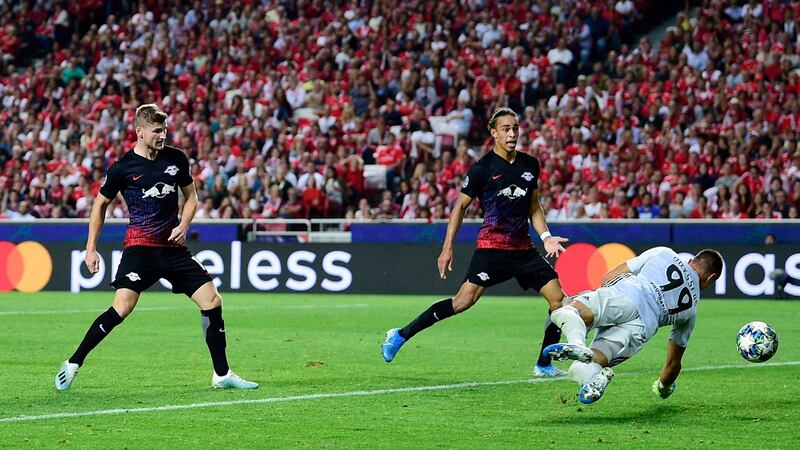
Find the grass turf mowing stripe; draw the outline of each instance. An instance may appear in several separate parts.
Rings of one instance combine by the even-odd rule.
[[[365,304],[315,304],[277,305],[266,304],[262,305],[242,306],[225,306],[223,310],[227,311],[268,309],[285,309],[289,310],[296,309],[311,309],[332,308],[336,309],[357,308],[366,308],[371,305]],[[76,309],[56,310],[0,311],[0,316],[40,315],[98,313],[102,312],[102,307],[95,309]],[[134,311],[146,312],[167,311],[174,311],[192,309],[187,307],[175,307],[165,306],[163,307],[137,307]]]
[[[132,413],[169,411],[250,404],[261,404],[309,400],[378,395],[400,393],[411,393],[442,390],[451,390],[478,387],[485,387],[547,382],[566,380],[565,378],[536,378],[530,379],[478,382],[469,382],[453,384],[355,391],[335,393],[325,393],[255,399],[247,399],[149,407],[112,409],[102,410],[35,415],[0,418],[0,423],[7,423],[93,416],[114,415]],[[693,372],[734,369],[743,369],[800,365],[800,360],[783,362],[742,365],[699,366],[683,369],[684,372]],[[617,376],[631,376],[644,375],[652,372],[638,372],[622,373]]]

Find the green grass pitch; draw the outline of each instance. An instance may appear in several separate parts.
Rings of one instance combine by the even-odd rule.
[[[0,448],[208,448],[584,448],[591,445],[606,448],[797,448],[800,401],[797,391],[800,379],[800,302],[704,300],[675,395],[663,402],[649,391],[665,357],[667,330],[661,330],[640,354],[621,366],[601,401],[587,407],[576,402],[578,386],[568,381],[527,382],[539,346],[546,307],[541,298],[507,298],[486,296],[471,310],[423,332],[401,350],[394,362],[386,365],[378,351],[386,329],[405,324],[438,298],[434,297],[250,294],[223,294],[230,366],[244,377],[262,383],[258,391],[215,391],[210,388],[211,364],[201,333],[198,309],[186,298],[164,293],[145,293],[136,311],[90,355],[70,391],[56,393],[52,382],[59,364],[69,356],[94,318],[110,304],[111,293],[0,294],[0,362]],[[768,364],[752,364],[741,359],[735,349],[735,335],[740,325],[752,320],[764,320],[778,331],[781,348]],[[87,413],[71,417],[48,416],[61,413]]]

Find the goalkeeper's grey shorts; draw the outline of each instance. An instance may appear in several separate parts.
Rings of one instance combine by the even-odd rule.
[[[594,321],[590,329],[596,329],[597,333],[590,347],[600,351],[607,357],[610,366],[618,365],[639,352],[647,341],[644,324],[633,302],[615,290],[601,287],[597,290],[583,292],[571,298],[570,302],[579,301],[590,308],[594,316]]]

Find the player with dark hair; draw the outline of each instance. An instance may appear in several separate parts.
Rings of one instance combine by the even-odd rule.
[[[186,294],[200,307],[202,328],[213,364],[212,383],[213,388],[255,389],[259,384],[243,380],[229,368],[226,355],[225,325],[222,316],[222,300],[208,273],[185,245],[187,230],[197,208],[197,197],[187,158],[180,149],[165,145],[167,134],[167,114],[154,104],[145,104],[136,109],[134,123],[138,141],[132,151],[127,152],[108,170],[106,179],[98,194],[91,213],[85,258],[85,263],[91,273],[99,271],[99,257],[96,251],[96,244],[105,219],[107,207],[121,192],[130,213],[130,220],[124,241],[124,252],[112,285],[116,290],[113,306],[99,316],[90,327],[74,354],[62,364],[55,378],[55,387],[59,390],[69,389],[86,357],[105,337],[133,311],[141,294],[162,277],[172,284],[172,292]],[[183,195],[185,200],[180,220],[178,220],[178,189]]]
[[[710,249],[702,250],[687,262],[668,247],[655,247],[619,265],[604,275],[600,289],[581,293],[571,298],[565,308],[575,308],[584,321],[578,326],[560,324],[569,342],[549,345],[543,352],[556,360],[575,359],[567,375],[582,386],[578,393],[578,399],[583,403],[592,403],[600,399],[614,374],[611,367],[621,363],[633,356],[654,336],[659,327],[671,325],[666,361],[659,378],[653,384],[652,389],[659,397],[666,399],[674,392],[676,380],[681,370],[681,361],[695,323],[700,291],[712,285],[722,275],[723,261],[719,252]],[[584,352],[587,327],[598,330],[588,355]]]
[[[382,353],[385,361],[391,362],[402,345],[418,333],[438,322],[468,309],[480,299],[485,289],[515,277],[522,289],[535,289],[546,299],[552,312],[559,309],[566,296],[552,267],[536,249],[532,243],[529,231],[530,222],[542,240],[547,256],[557,256],[565,250],[561,244],[568,239],[551,235],[546,224],[545,214],[540,205],[538,187],[540,165],[536,157],[515,151],[519,132],[519,121],[516,113],[508,108],[499,108],[492,115],[488,125],[489,132],[494,139],[494,148],[470,168],[452,212],[438,264],[440,278],[445,279],[453,264],[453,245],[467,208],[475,198],[479,198],[484,212],[484,221],[477,239],[477,248],[474,253],[464,282],[455,296],[435,303],[403,328],[394,328],[387,331]],[[548,356],[541,356],[534,373],[541,376],[557,376],[563,373],[553,367]],[[543,347],[560,339],[559,328],[547,325]]]

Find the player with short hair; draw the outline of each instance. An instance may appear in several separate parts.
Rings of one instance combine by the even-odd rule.
[[[477,248],[474,253],[464,282],[455,296],[435,303],[403,328],[394,328],[387,331],[382,353],[385,361],[391,362],[402,345],[418,333],[438,322],[468,309],[478,301],[487,288],[513,278],[526,290],[532,288],[545,297],[552,311],[561,307],[566,296],[552,267],[536,249],[531,240],[528,226],[530,222],[542,239],[547,256],[557,256],[565,250],[561,244],[568,239],[551,235],[539,200],[538,183],[540,165],[536,157],[515,151],[519,132],[519,122],[517,114],[509,108],[499,108],[492,115],[487,127],[494,140],[494,149],[471,166],[464,180],[461,192],[455,203],[438,263],[440,278],[445,279],[453,264],[453,245],[467,208],[475,198],[479,198],[484,212],[484,221],[477,238]],[[540,376],[558,376],[564,373],[551,365],[549,356],[542,355],[533,372]],[[560,330],[552,325],[547,327],[543,347],[560,339]]]
[[[600,399],[614,374],[611,368],[632,357],[655,335],[659,327],[671,325],[666,361],[659,378],[653,383],[652,390],[664,400],[674,392],[676,380],[681,370],[681,360],[695,324],[700,291],[713,284],[721,275],[723,268],[722,256],[716,250],[704,249],[687,262],[668,247],[655,247],[619,265],[603,276],[601,287],[594,291],[587,291],[572,297],[562,309],[572,310],[583,319],[579,325],[554,321],[567,336],[568,342],[549,345],[543,352],[556,360],[575,359],[567,375],[582,386],[578,393],[578,399],[583,403],[592,403]],[[587,328],[596,328],[597,332],[589,350],[585,345]]]
[[[90,327],[74,354],[62,364],[55,378],[56,390],[69,389],[86,357],[103,339],[133,311],[141,294],[162,277],[172,284],[172,292],[186,294],[200,307],[202,328],[213,364],[212,383],[213,388],[255,389],[259,384],[243,380],[229,368],[226,355],[225,325],[222,316],[222,300],[209,274],[185,245],[187,231],[197,209],[197,197],[187,158],[180,149],[165,145],[167,134],[167,114],[154,104],[145,104],[136,109],[134,124],[137,135],[137,144],[108,169],[106,179],[97,196],[91,213],[85,259],[85,263],[91,273],[99,271],[99,257],[96,251],[96,244],[105,219],[107,207],[121,192],[130,213],[130,220],[124,241],[124,252],[112,285],[116,290],[113,306],[99,316]],[[185,200],[180,220],[178,220],[178,190],[182,193]]]

